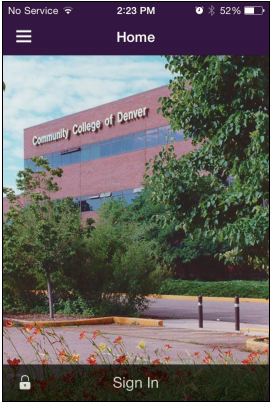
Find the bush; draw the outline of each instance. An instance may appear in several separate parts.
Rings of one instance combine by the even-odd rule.
[[[108,220],[106,221],[102,218],[89,238],[88,245],[88,257],[87,266],[84,281],[79,282],[78,291],[92,301],[98,315],[137,315],[147,307],[148,302],[145,298],[148,294],[153,293],[158,291],[163,272],[156,260],[154,249],[151,242],[147,242],[141,239],[141,230],[137,224],[122,224],[121,226],[113,223]]]
[[[239,281],[213,282],[188,281],[178,280],[168,280],[164,282],[159,291],[159,295],[173,295],[196,296],[200,295],[210,297],[233,297],[237,296],[247,298],[252,298],[269,299],[269,282],[265,281]]]

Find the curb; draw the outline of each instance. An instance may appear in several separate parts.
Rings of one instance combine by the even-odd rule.
[[[76,320],[56,321],[36,321],[13,319],[9,319],[5,318],[3,319],[4,325],[8,321],[12,321],[12,322],[21,326],[30,325],[34,327],[59,327],[70,326],[93,325],[105,325],[110,324],[129,325],[152,326],[154,327],[163,326],[163,320],[146,319],[142,319],[121,317],[105,317],[103,318],[80,319]]]
[[[180,300],[189,300],[198,301],[198,296],[189,296],[169,295],[149,295],[148,298],[159,299]],[[203,298],[206,301],[228,302],[234,302],[234,298],[226,297],[209,297],[203,296]],[[264,303],[269,304],[269,300],[264,299],[250,298],[240,298],[240,303]]]
[[[243,332],[257,332],[269,334],[269,329],[255,328],[241,328],[240,331]]]
[[[269,345],[267,343],[260,341],[265,338],[256,338],[254,339],[250,339],[246,341],[246,346],[247,350],[251,351],[252,352],[262,353],[268,350],[269,349]],[[255,341],[255,339],[259,339],[259,342]]]

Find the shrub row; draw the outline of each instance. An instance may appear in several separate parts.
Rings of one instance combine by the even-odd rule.
[[[245,298],[252,298],[269,299],[269,281],[245,281],[241,280],[218,282],[202,282],[198,281],[176,280],[169,279],[169,280],[164,281],[159,293],[161,295],[167,295],[196,296],[200,295],[210,297],[232,297],[239,296]]]

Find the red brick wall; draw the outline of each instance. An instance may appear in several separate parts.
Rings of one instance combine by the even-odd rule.
[[[25,160],[35,156],[43,155],[113,138],[138,132],[170,124],[157,111],[159,106],[158,98],[169,94],[168,87],[162,87],[84,111],[29,128],[24,130],[24,146]],[[64,173],[59,182],[61,189],[56,195],[56,199],[68,196],[76,197],[92,195],[110,191],[116,191],[137,188],[142,185],[145,168],[145,164],[161,150],[161,146],[141,150],[70,165],[62,167]],[[36,146],[32,144],[32,136],[41,136],[57,132],[63,128],[72,130],[73,125],[100,120],[104,123],[105,118],[112,114],[116,116],[119,111],[126,112],[144,107],[148,107],[148,116],[120,124],[116,121],[113,127],[106,127],[103,123],[103,128],[96,133],[87,133],[78,135],[70,134],[70,140],[63,139]],[[187,153],[193,149],[191,141],[175,143],[176,154],[181,155]],[[97,216],[92,212],[84,212],[83,220],[91,216]],[[8,203],[4,201],[4,212],[8,209]]]
[[[159,106],[158,101],[159,97],[169,94],[167,86],[159,88],[113,102],[61,118],[42,124],[24,130],[24,151],[26,159],[39,155],[42,155],[63,150],[109,139],[150,129],[168,124],[161,114],[157,114],[157,110]],[[149,108],[148,117],[141,118],[120,124],[116,122],[113,127],[106,127],[103,123],[103,129],[98,131],[98,133],[87,133],[79,135],[75,135],[71,133],[70,140],[60,140],[38,146],[32,145],[32,139],[34,135],[41,136],[56,132],[63,128],[72,130],[74,124],[81,124],[86,121],[89,122],[99,120],[103,121],[112,114],[116,116],[119,111],[126,112],[137,109],[143,107]]]

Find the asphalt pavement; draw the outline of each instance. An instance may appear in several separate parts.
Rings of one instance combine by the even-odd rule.
[[[194,320],[198,319],[198,305],[197,301],[191,300],[180,300],[158,299],[150,299],[150,306],[143,314],[144,317],[166,319],[181,319]],[[205,301],[205,297],[203,297],[203,314],[204,320],[210,321],[235,322],[234,304],[233,302],[221,301]],[[269,303],[263,303],[247,302],[245,303],[240,303],[240,319],[243,324],[254,324],[269,325]]]

